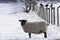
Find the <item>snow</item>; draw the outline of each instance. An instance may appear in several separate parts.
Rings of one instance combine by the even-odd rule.
[[[23,8],[21,7],[25,6],[21,3],[22,4],[17,3],[13,4],[15,3],[10,4],[12,3],[6,4],[2,3],[2,5],[0,2],[0,40],[59,40],[60,38],[60,27],[58,27],[55,25],[50,24],[48,27],[47,33],[48,37],[46,38],[44,38],[44,34],[43,33],[41,34],[32,34],[32,37],[30,38],[28,37],[28,33],[25,33],[22,28],[19,21],[18,20],[22,19],[26,19],[30,22],[44,21],[46,20],[44,20],[40,17],[34,12],[30,11],[30,13],[27,13],[23,12]]]

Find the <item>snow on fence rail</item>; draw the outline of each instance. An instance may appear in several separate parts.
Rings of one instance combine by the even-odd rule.
[[[59,10],[60,6],[57,7],[57,12],[56,10],[57,14],[57,16],[55,12],[55,7],[51,7],[53,6],[52,3],[50,7],[46,6],[41,6],[40,4],[40,7],[37,13],[38,15],[48,22],[55,25],[56,23],[57,25],[58,27],[59,25]],[[57,18],[57,19],[56,20],[56,18]]]

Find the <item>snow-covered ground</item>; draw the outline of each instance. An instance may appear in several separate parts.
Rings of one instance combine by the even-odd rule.
[[[57,25],[51,25],[51,23],[48,27],[47,33],[48,37],[46,38],[44,38],[44,34],[43,33],[41,34],[32,34],[32,37],[30,38],[28,37],[28,33],[25,33],[22,28],[19,21],[17,20],[22,19],[26,19],[31,22],[42,21],[46,21],[44,20],[38,16],[37,15],[35,12],[31,12],[31,10],[29,14],[27,14],[21,11],[23,11],[22,5],[23,6],[25,5],[21,3],[20,4],[18,3],[14,4],[16,3],[10,3],[8,4],[4,3],[6,4],[2,3],[2,5],[0,2],[0,40],[59,40],[60,38],[60,27],[55,26]]]

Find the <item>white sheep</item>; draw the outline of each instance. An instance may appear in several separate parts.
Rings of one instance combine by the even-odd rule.
[[[49,24],[48,23],[43,21],[41,22],[27,22],[27,20],[19,20],[20,23],[21,21],[21,25],[24,31],[25,32],[29,33],[29,38],[31,38],[31,33],[40,34],[40,33],[44,33],[44,37],[46,38],[47,36],[46,31],[47,33],[47,28]]]

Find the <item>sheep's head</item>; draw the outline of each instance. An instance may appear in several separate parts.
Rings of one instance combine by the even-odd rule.
[[[19,20],[20,23],[21,21],[21,26],[24,26],[27,21],[28,20]]]

